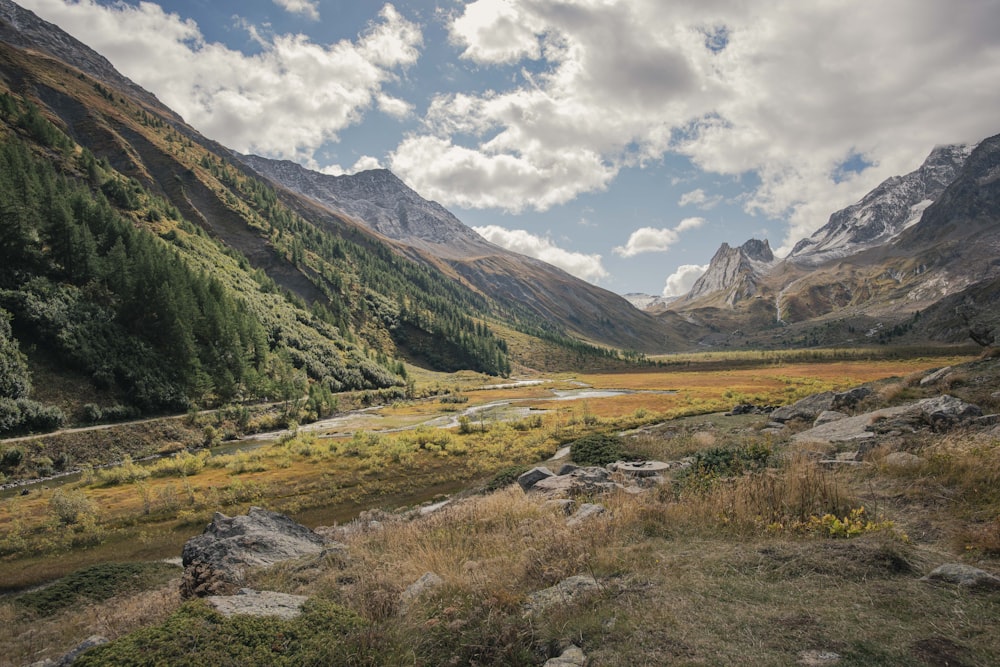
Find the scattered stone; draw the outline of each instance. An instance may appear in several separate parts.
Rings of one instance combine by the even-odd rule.
[[[808,650],[799,652],[797,664],[809,667],[822,667],[838,664],[842,659],[840,655],[831,651]]]
[[[968,589],[989,589],[993,590],[1000,589],[1000,577],[975,567],[958,563],[946,563],[938,567],[927,575],[921,578],[921,581],[951,583]]]
[[[600,584],[590,575],[576,575],[566,579],[551,587],[533,593],[528,596],[528,600],[525,606],[525,612],[529,614],[542,612],[557,604],[568,605],[578,601],[587,596],[600,590]]]
[[[185,570],[180,587],[185,597],[229,594],[237,590],[246,570],[253,567],[267,567],[282,561],[323,552],[324,538],[284,515],[257,507],[251,507],[247,515],[231,517],[217,512],[203,534],[188,540],[183,549],[182,560]]]
[[[568,516],[572,513],[576,503],[571,499],[552,499],[543,503],[542,507],[546,509],[555,509],[563,513]]]
[[[422,575],[419,579],[404,590],[400,596],[400,604],[401,612],[405,614],[407,606],[425,593],[441,586],[444,584],[444,580],[435,573],[429,571]]]
[[[930,373],[921,379],[919,383],[922,386],[933,384],[943,379],[952,371],[952,366],[947,366]]]
[[[775,410],[775,407],[770,405],[760,406],[749,403],[739,404],[733,406],[730,412],[726,413],[727,416],[735,416],[749,414],[769,414]]]
[[[844,419],[849,416],[839,411],[827,410],[820,413],[816,418],[813,424],[814,427]]]
[[[921,457],[908,452],[894,452],[887,455],[884,461],[886,466],[898,468],[915,468],[925,464],[925,459]]]
[[[300,615],[302,606],[308,598],[304,596],[268,591],[259,591],[247,588],[241,588],[237,595],[225,596],[208,596],[204,598],[206,603],[224,616],[229,617],[237,615],[242,615],[264,617],[275,617],[283,619],[291,619]]]
[[[872,388],[865,386],[861,386],[842,392],[838,392],[834,394],[833,405],[832,409],[837,410],[844,408],[852,408],[862,400],[873,393]]]
[[[568,463],[561,466],[556,474],[559,476],[568,474],[580,468],[580,466]]]
[[[109,643],[108,639],[99,635],[92,635],[76,646],[57,660],[48,659],[34,663],[29,667],[68,667],[74,663],[82,654],[91,649]]]
[[[517,478],[517,482],[522,489],[526,492],[533,489],[538,482],[547,478],[555,477],[554,473],[546,467],[540,466],[532,469],[522,474]]]
[[[587,660],[585,655],[581,649],[575,645],[571,645],[558,656],[550,659],[545,662],[543,667],[585,667]]]
[[[982,416],[982,411],[979,407],[947,394],[918,401],[914,406],[927,421],[936,429],[949,427],[959,422]]]
[[[593,517],[598,516],[604,513],[606,509],[603,505],[591,503],[582,503],[579,508],[567,522],[567,526],[576,526]]]
[[[549,460],[556,460],[565,458],[570,455],[571,447],[567,445],[559,449]]]

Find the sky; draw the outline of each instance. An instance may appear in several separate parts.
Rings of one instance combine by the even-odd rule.
[[[1000,0],[435,0],[162,0],[155,2],[92,0],[15,0],[106,56],[118,70],[151,92],[205,135],[235,150],[295,161],[334,176],[384,166],[423,196],[439,202],[493,243],[540,258],[613,292],[674,296],[687,291],[723,242],[736,246],[751,238],[766,239],[779,256],[886,178],[916,169],[935,145],[977,141],[1000,132]]]

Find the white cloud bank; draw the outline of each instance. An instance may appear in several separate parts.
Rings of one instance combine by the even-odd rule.
[[[358,122],[373,105],[394,117],[409,114],[409,104],[383,94],[382,86],[417,61],[422,40],[421,27],[405,19],[391,4],[386,4],[356,41],[343,40],[331,45],[315,44],[303,35],[264,35],[251,25],[246,28],[261,47],[259,54],[248,56],[217,43],[206,43],[196,23],[168,13],[154,3],[100,5],[94,0],[19,0],[20,4],[65,29],[112,61],[121,72],[147,89],[203,133],[236,150],[295,160],[316,167],[314,152],[327,140],[335,140],[339,131]],[[276,0],[283,8],[310,16],[317,3],[299,0]]]
[[[300,14],[317,22],[320,18],[317,0],[274,0],[275,4],[294,14]]]
[[[704,265],[682,265],[678,267],[676,271],[667,278],[662,292],[662,296],[667,297],[677,297],[682,296],[689,292],[698,278],[702,276],[708,269],[710,265],[706,264]]]
[[[426,113],[424,131],[404,139],[390,158],[390,167],[419,191],[447,205],[544,210],[584,193],[605,189],[624,165],[639,165],[671,153],[687,156],[699,169],[725,175],[755,174],[760,179],[744,203],[747,212],[788,220],[784,249],[825,222],[830,212],[856,200],[884,178],[915,168],[936,143],[980,139],[997,131],[996,109],[1000,108],[1000,38],[996,0],[909,0],[747,3],[740,0],[602,0],[476,0],[457,13],[449,24],[451,38],[464,59],[481,67],[529,65],[509,88],[474,94],[439,94]],[[839,169],[850,156],[859,156],[872,165],[859,174]],[[694,191],[685,203],[707,206]]]
[[[602,265],[602,257],[598,254],[586,254],[569,251],[555,245],[550,239],[538,236],[522,229],[508,229],[495,225],[472,227],[476,232],[492,243],[512,251],[542,260],[592,284],[609,275]]]
[[[642,253],[653,252],[665,252],[680,240],[680,234],[685,231],[697,228],[705,224],[706,220],[699,217],[684,218],[680,223],[673,228],[661,228],[643,227],[634,231],[624,246],[614,247],[613,252],[622,257],[628,258]]]

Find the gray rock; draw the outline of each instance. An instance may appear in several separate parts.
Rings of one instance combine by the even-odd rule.
[[[229,517],[217,512],[203,534],[188,540],[183,549],[182,560],[185,570],[182,581],[182,593],[186,596],[202,596],[232,593],[237,590],[246,570],[255,567],[267,567],[282,561],[323,552],[324,538],[284,515],[252,506],[247,515]]]
[[[952,371],[952,366],[947,366],[930,373],[921,379],[919,383],[922,386],[933,384],[941,380]]]
[[[607,492],[622,487],[610,479],[611,474],[608,470],[598,467],[586,467],[577,469],[565,475],[555,476],[542,479],[532,486],[530,490],[553,496],[566,496]]]
[[[549,468],[543,467],[536,467],[522,474],[517,478],[517,482],[522,489],[526,492],[533,489],[537,482],[555,476]]]
[[[76,646],[58,659],[46,659],[32,663],[27,667],[69,667],[85,652],[92,648],[103,645],[109,642],[108,638],[98,635],[92,635]]]
[[[607,510],[603,505],[591,503],[582,503],[573,516],[566,521],[567,526],[576,526],[589,519],[601,515]]]
[[[430,571],[425,573],[416,581],[405,589],[400,596],[401,610],[404,614],[408,606],[415,600],[427,592],[441,586],[445,583],[443,579],[435,573]]]
[[[300,615],[302,606],[308,598],[304,596],[268,591],[259,591],[246,588],[242,588],[237,595],[227,596],[208,596],[204,598],[206,603],[225,616],[243,615],[265,617],[274,617],[284,619],[291,619]]]
[[[823,392],[802,399],[788,406],[781,407],[771,412],[771,421],[782,423],[796,419],[800,419],[812,422],[821,412],[833,409],[834,399],[834,392]]]
[[[884,462],[888,467],[903,468],[915,468],[920,466],[925,463],[925,459],[921,457],[908,452],[893,452],[886,456]]]
[[[816,418],[812,426],[820,426],[827,423],[835,422],[848,417],[846,414],[838,411],[828,410],[820,413]]]
[[[840,410],[844,408],[852,408],[862,400],[873,393],[872,389],[862,385],[843,392],[838,392],[834,394],[833,405],[833,410]]]
[[[797,664],[809,667],[824,667],[828,665],[836,665],[841,661],[842,657],[838,654],[831,651],[809,650],[799,652]]]
[[[556,605],[570,605],[600,590],[600,584],[590,575],[577,575],[568,578],[551,587],[529,594],[525,608],[525,612],[531,614],[540,613]]]
[[[947,394],[918,401],[914,406],[929,424],[937,428],[950,426],[956,423],[982,416],[982,411],[979,407]]]
[[[995,590],[1000,589],[1000,577],[975,567],[958,563],[947,563],[938,567],[921,579],[922,581],[951,583],[965,588],[976,589],[986,589]]]
[[[550,659],[545,662],[543,667],[585,667],[587,663],[586,656],[580,648],[572,644],[558,656]]]
[[[556,474],[559,476],[568,474],[580,468],[581,467],[573,464],[566,463],[561,466]]]

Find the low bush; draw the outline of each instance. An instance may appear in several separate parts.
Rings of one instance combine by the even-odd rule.
[[[165,583],[179,573],[178,566],[160,562],[143,563],[102,563],[75,572],[41,589],[20,595],[15,600],[19,606],[40,616],[50,616],[60,611],[76,606],[80,603],[103,601],[120,594],[152,589]]]
[[[591,434],[578,439],[571,444],[571,457],[575,463],[587,466],[603,466],[628,457],[621,439],[617,436],[605,434]]]

